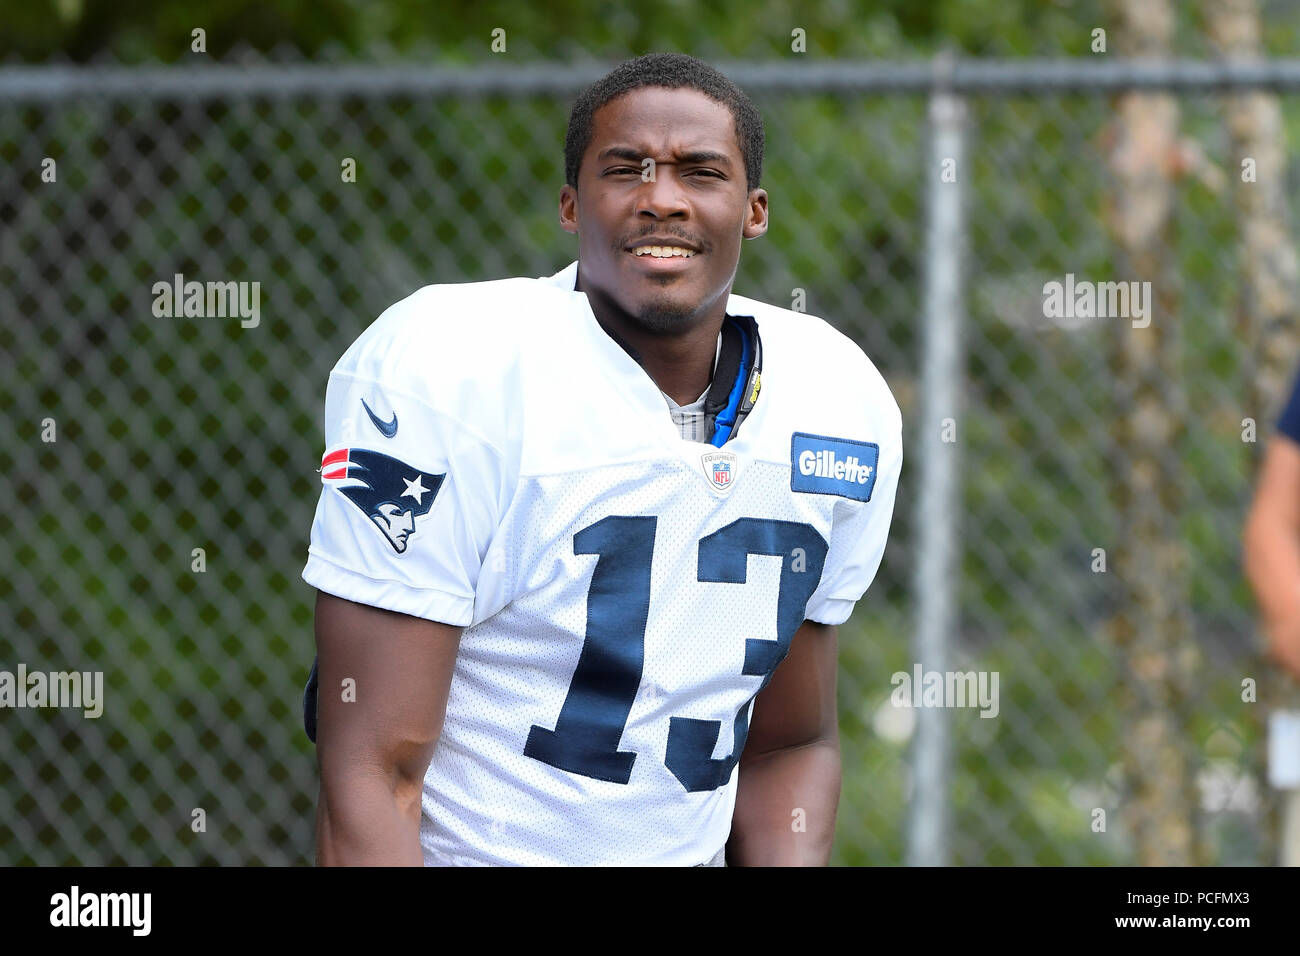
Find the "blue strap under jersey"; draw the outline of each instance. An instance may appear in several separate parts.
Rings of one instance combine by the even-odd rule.
[[[710,443],[716,447],[721,447],[727,441],[731,434],[748,379],[748,368],[752,361],[752,349],[750,339],[742,324],[734,323],[740,330],[742,337],[742,356],[736,379],[729,394],[727,404],[715,419],[714,433]]]

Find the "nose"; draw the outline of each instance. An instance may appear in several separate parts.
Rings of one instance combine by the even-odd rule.
[[[636,193],[636,217],[650,219],[689,218],[689,206],[683,189],[672,166],[657,166],[653,180],[643,182]]]

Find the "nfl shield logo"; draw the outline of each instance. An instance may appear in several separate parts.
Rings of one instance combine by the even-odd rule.
[[[736,476],[737,457],[735,453],[723,451],[712,451],[702,455],[701,460],[705,476],[716,490],[725,492],[730,490]]]

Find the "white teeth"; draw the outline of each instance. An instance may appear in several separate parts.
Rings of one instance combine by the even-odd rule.
[[[694,256],[695,252],[682,247],[668,246],[642,246],[634,249],[634,254],[638,256],[650,255],[656,258],[681,257],[688,258]]]

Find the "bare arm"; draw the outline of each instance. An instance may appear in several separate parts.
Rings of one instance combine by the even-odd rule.
[[[827,865],[830,859],[841,781],[836,689],[838,628],[806,620],[796,633],[789,653],[755,702],[752,724],[739,765],[737,799],[726,853],[728,865]]]
[[[315,626],[318,655],[319,695],[317,746],[321,783],[316,825],[318,865],[423,865],[419,834],[423,778],[442,728],[462,628],[358,604],[318,591]],[[355,680],[355,701],[344,701],[343,680]]]
[[[1279,433],[1270,441],[1261,470],[1258,487],[1246,524],[1243,543],[1245,569],[1255,594],[1269,642],[1269,653],[1285,671],[1300,681],[1300,446]]]

